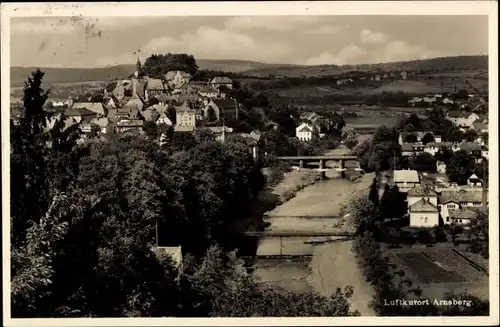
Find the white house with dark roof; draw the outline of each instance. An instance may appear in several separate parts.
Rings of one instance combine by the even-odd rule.
[[[301,141],[310,141],[313,139],[315,132],[315,127],[311,124],[304,122],[296,128],[296,137]]]
[[[460,209],[450,209],[449,212],[449,219],[447,223],[451,224],[452,223],[463,226],[466,228],[475,219],[477,219],[478,215],[478,211],[468,208],[464,208]]]
[[[398,186],[399,190],[404,193],[408,192],[410,189],[420,185],[420,178],[417,171],[415,170],[395,170],[393,173],[393,183]]]
[[[222,86],[224,86],[228,88],[228,89],[232,89],[233,87],[233,81],[229,78],[225,76],[216,76],[218,77],[214,77],[210,82],[210,85],[213,87],[218,89],[219,88]]]
[[[435,205],[425,198],[423,198],[409,206],[409,213],[410,227],[426,227],[431,228],[435,226],[439,225],[439,211],[436,205]]]
[[[451,222],[449,218],[449,210],[457,209],[470,208],[481,208],[482,202],[483,193],[481,188],[463,188],[459,189],[453,189],[443,190],[439,198],[441,216],[445,224],[450,224]],[[488,197],[486,193],[486,200],[488,203]]]
[[[410,206],[419,201],[423,199],[425,199],[437,207],[438,205],[438,195],[436,191],[435,191],[431,188],[427,186],[418,185],[407,192],[407,200],[408,206]]]
[[[470,187],[481,187],[482,185],[482,181],[476,174],[472,174],[469,178],[467,182]]]

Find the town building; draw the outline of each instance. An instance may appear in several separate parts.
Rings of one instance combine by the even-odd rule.
[[[160,79],[147,78],[146,81],[145,90],[145,94],[144,99],[147,101],[155,97],[165,94],[166,91],[162,80]]]
[[[76,102],[78,103],[74,103],[71,109],[74,109],[79,110],[84,109],[95,113],[98,117],[102,117],[106,116],[106,111],[102,104],[103,103],[93,102]]]
[[[393,173],[393,183],[398,186],[399,190],[403,193],[407,193],[410,189],[420,185],[420,178],[417,171],[413,170],[395,170]]]
[[[446,225],[451,223],[449,210],[469,208],[470,209],[481,208],[482,204],[483,197],[483,193],[481,188],[472,188],[459,188],[452,190],[449,189],[441,191],[441,195],[439,197],[439,201],[442,220]],[[486,202],[488,202],[487,195],[486,193]]]
[[[473,209],[468,208],[464,208],[462,209],[449,209],[449,212],[448,223],[452,224],[460,225],[467,229],[467,228],[475,218],[476,220],[478,216],[478,211]]]
[[[219,77],[215,77],[210,81],[210,85],[215,88],[219,89],[221,86],[225,86],[226,88],[231,89],[233,88],[233,82],[230,78],[223,76],[217,76]]]
[[[314,138],[317,133],[314,126],[313,125],[309,123],[303,122],[303,123],[299,125],[296,129],[296,137],[301,141],[310,141]]]
[[[424,227],[431,228],[435,226],[439,225],[439,211],[437,207],[427,199],[423,198],[409,206],[409,213],[410,227]]]
[[[186,101],[181,106],[177,106],[175,107],[176,111],[176,126],[179,131],[186,129],[194,130],[196,126],[196,111],[190,108]]]

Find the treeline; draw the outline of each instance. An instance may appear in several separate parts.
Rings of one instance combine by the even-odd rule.
[[[38,71],[28,80],[24,97],[25,115],[18,126],[11,125],[11,286],[11,311],[13,317],[154,317],[343,316],[352,315],[348,301],[353,289],[339,290],[329,298],[310,293],[300,295],[262,288],[258,281],[248,275],[242,263],[232,255],[223,255],[225,239],[236,237],[224,231],[228,224],[242,217],[254,201],[255,195],[264,185],[263,177],[246,145],[237,140],[223,144],[216,142],[207,134],[169,133],[164,145],[157,144],[152,138],[138,135],[108,137],[79,144],[80,127],[64,130],[61,116],[53,127],[45,123],[52,115],[41,110],[48,94],[41,88],[43,73]],[[181,245],[186,258],[180,268],[169,255],[153,252],[157,241],[160,246]]]

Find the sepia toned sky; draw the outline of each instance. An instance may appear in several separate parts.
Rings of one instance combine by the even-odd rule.
[[[302,64],[312,65],[325,64],[354,64],[386,62],[461,55],[488,55],[488,16],[294,16],[176,17],[147,17],[11,18],[11,66],[64,67],[103,67],[110,65],[135,63],[134,50],[141,49],[142,59],[153,53],[191,53],[198,59],[239,59],[273,63]]]

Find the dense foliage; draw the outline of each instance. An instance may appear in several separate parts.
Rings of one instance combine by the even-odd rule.
[[[197,72],[198,68],[195,58],[191,55],[183,54],[175,54],[169,53],[164,55],[160,54],[154,54],[146,59],[142,68],[142,72],[147,75],[153,77],[160,77],[170,71],[184,71],[189,73],[193,75]]]
[[[11,158],[12,268],[11,308],[13,317],[107,317],[230,316],[351,316],[348,300],[353,289],[339,290],[329,299],[310,292],[303,295],[263,289],[234,258],[227,258],[214,244],[224,245],[228,238],[236,237],[226,231],[229,224],[244,216],[265,181],[246,145],[239,140],[223,143],[215,142],[202,133],[165,133],[163,145],[155,143],[152,129],[144,136],[117,136],[77,143],[79,130],[61,130],[61,116],[53,124],[45,124],[50,115],[41,110],[47,96],[41,87],[43,74],[37,71],[26,85],[24,103],[27,114],[19,126],[11,126],[12,154]],[[181,268],[167,255],[154,252],[156,243],[161,246],[180,245],[187,258]]]

